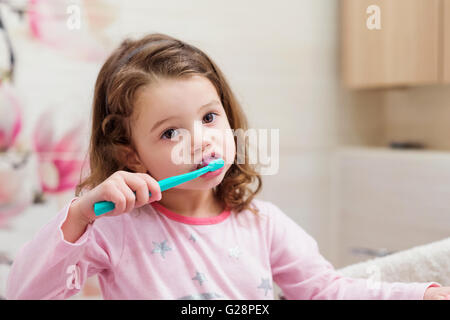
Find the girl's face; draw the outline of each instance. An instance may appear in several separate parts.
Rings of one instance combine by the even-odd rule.
[[[235,141],[226,114],[215,88],[207,78],[200,76],[192,76],[188,78],[164,80],[139,88],[136,94],[135,109],[132,131],[133,138],[141,165],[141,172],[146,172],[158,181],[173,176],[196,170],[203,161],[209,162],[211,157],[222,158],[225,162],[224,167],[213,174],[207,174],[178,186],[179,189],[208,189],[220,184],[226,172],[234,162],[235,154]]]

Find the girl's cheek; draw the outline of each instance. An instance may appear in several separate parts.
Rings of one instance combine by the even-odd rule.
[[[169,176],[173,175],[174,169],[177,166],[173,162],[171,158],[171,153],[165,148],[154,148],[148,155],[149,170],[150,174],[154,179],[159,180],[163,179]]]
[[[183,138],[182,140],[172,144],[162,158],[167,162],[173,167],[183,168],[183,167],[192,165],[191,144],[190,140]]]

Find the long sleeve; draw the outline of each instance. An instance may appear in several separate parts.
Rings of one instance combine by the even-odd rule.
[[[440,286],[436,283],[423,283],[377,282],[366,279],[358,279],[345,277],[334,269],[332,265],[320,254],[316,241],[289,217],[271,203],[272,216],[273,218],[270,257],[274,282],[278,285],[287,299],[331,299],[338,300],[345,299],[382,300],[386,299],[397,300],[422,300],[425,290],[430,286]]]
[[[28,242],[22,247],[16,255],[7,280],[6,299],[65,299],[79,292],[88,277],[100,272],[104,272],[111,268],[114,256],[111,252],[112,246],[119,246],[118,239],[122,238],[117,235],[108,237],[94,226],[98,221],[89,225],[81,237],[74,243],[69,242],[64,239],[61,227],[66,219],[70,205],[77,198],[73,198],[67,205]]]

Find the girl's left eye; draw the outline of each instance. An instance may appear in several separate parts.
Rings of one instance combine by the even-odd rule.
[[[161,137],[162,139],[166,139],[171,140],[175,135],[176,137],[177,133],[176,129],[169,129],[167,130],[163,133]]]
[[[206,123],[210,123],[210,122],[214,121],[214,120],[217,115],[216,113],[209,113],[205,115],[203,119]]]

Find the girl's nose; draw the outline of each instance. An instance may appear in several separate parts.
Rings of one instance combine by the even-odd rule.
[[[208,134],[207,130],[203,127],[201,122],[196,121],[194,125],[194,131],[192,136],[191,134],[191,149],[193,153],[194,158],[194,162],[201,162],[204,151],[211,147],[213,138],[212,135]]]

